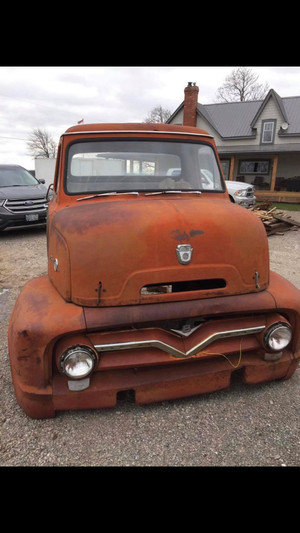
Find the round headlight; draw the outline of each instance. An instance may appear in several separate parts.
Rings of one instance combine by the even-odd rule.
[[[61,366],[62,370],[69,378],[76,379],[80,379],[84,378],[90,374],[94,368],[97,360],[96,354],[89,348],[85,346],[76,346],[68,350],[62,355],[61,362]]]
[[[276,351],[280,351],[287,347],[290,342],[292,338],[292,332],[291,328],[288,324],[281,322],[283,323],[277,323],[272,325],[267,331],[264,337],[264,341],[267,348]]]

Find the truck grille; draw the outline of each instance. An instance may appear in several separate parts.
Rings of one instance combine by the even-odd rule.
[[[252,197],[254,193],[254,188],[250,187],[248,188],[247,189],[247,197]]]
[[[8,200],[4,203],[4,207],[9,211],[13,213],[18,213],[35,212],[44,211],[47,207],[47,201],[45,197],[38,199],[27,200],[29,199]]]

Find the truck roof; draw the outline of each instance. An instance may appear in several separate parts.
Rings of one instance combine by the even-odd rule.
[[[93,123],[91,124],[76,125],[67,129],[63,135],[74,134],[79,134],[99,132],[113,132],[117,131],[122,132],[134,132],[155,133],[160,132],[180,134],[199,135],[213,138],[207,131],[194,127],[160,123]]]

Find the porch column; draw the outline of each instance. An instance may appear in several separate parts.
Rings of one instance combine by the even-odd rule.
[[[276,177],[277,173],[278,159],[278,155],[274,155],[273,162],[272,174],[271,181],[270,191],[273,192],[274,192],[275,188]]]
[[[235,162],[235,156],[231,156],[230,165],[229,180],[233,181],[233,177]]]

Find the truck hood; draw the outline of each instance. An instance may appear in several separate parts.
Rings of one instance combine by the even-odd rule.
[[[186,194],[180,195],[139,197],[129,198],[120,197],[91,199],[63,209],[53,216],[49,249],[49,277],[60,293],[67,301],[86,306],[114,306],[156,302],[186,300],[255,292],[265,289],[268,285],[269,267],[268,242],[263,224],[254,214],[228,201],[208,194],[199,196]],[[180,262],[180,253],[176,247],[183,244],[190,245],[193,250],[188,250],[187,263]]]

